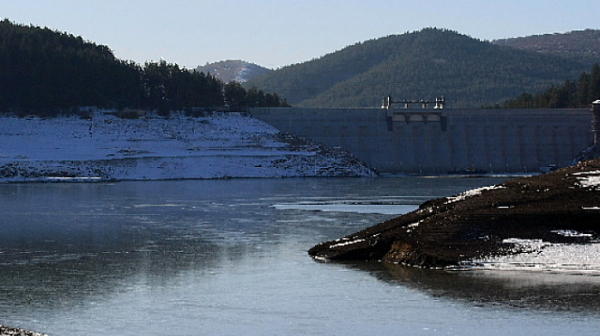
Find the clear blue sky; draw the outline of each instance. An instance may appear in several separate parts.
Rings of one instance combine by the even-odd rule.
[[[118,58],[139,62],[162,59],[190,68],[210,62],[231,59],[241,59],[271,68],[275,68],[313,59],[362,41],[431,27],[446,28],[483,40],[600,28],[600,2],[596,0],[510,0],[498,1],[476,0],[423,0],[419,1],[369,0],[187,0],[61,0],[57,1],[37,0],[0,0],[0,17],[22,24],[31,24],[67,32],[110,47]]]

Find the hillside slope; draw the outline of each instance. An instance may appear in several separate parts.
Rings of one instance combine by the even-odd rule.
[[[198,66],[195,70],[198,72],[202,72],[217,77],[225,83],[233,81],[243,83],[256,77],[272,71],[269,69],[255,64],[240,60],[226,60],[207,64],[203,66]]]
[[[401,99],[430,99],[444,94],[450,107],[478,107],[483,104],[494,104],[516,96],[524,91],[538,92],[552,85],[563,83],[565,79],[572,79],[592,67],[593,61],[584,57],[565,57],[510,48],[475,39],[452,31],[430,28],[417,32],[390,36],[353,45],[315,60],[286,67],[256,78],[248,83],[269,91],[276,91],[287,99],[290,104],[301,107],[371,107],[380,106],[382,97],[389,95]]]
[[[566,55],[583,55],[592,57],[600,60],[600,30],[594,29],[585,29],[587,30],[575,31],[562,34],[558,33],[552,34],[535,35],[531,36],[496,40],[492,41],[494,44],[532,51],[547,53],[554,53]]]

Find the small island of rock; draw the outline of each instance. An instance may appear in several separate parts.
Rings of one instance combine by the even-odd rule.
[[[600,159],[594,159],[546,174],[510,180],[498,185],[471,190],[455,196],[431,200],[420,205],[419,209],[337,240],[319,244],[309,250],[309,255],[320,260],[376,260],[430,268],[447,268],[468,264],[494,256],[502,256],[519,253],[518,241],[538,241],[542,244],[585,244],[597,240],[600,235]]]

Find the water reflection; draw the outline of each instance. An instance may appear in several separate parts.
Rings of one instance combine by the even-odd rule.
[[[378,279],[387,283],[409,287],[426,293],[432,297],[450,299],[485,306],[502,306],[512,308],[520,308],[530,310],[544,310],[560,312],[576,312],[600,315],[600,276],[572,274],[554,274],[534,272],[500,271],[450,271],[422,269],[387,263],[366,262],[362,263],[345,263],[346,268],[357,269],[367,272]]]
[[[277,245],[286,242],[288,250],[299,244],[304,249],[317,241],[331,238],[377,222],[390,216],[373,215],[366,218],[350,213],[330,214],[323,216],[318,212],[276,209],[273,205],[277,203],[334,196],[339,197],[339,193],[356,196],[360,191],[348,186],[345,180],[328,180],[327,185],[316,179],[292,179],[271,181],[251,180],[219,181],[169,181],[144,183],[88,184],[22,184],[0,185],[0,311],[15,315],[17,308],[26,311],[33,306],[51,309],[56,305],[73,306],[92,300],[110,296],[141,282],[148,286],[167,284],[183,272],[209,273],[223,266],[241,262],[249,256],[278,253]],[[371,180],[354,180],[359,185]]]
[[[142,280],[149,286],[164,284],[184,270],[199,269],[207,271],[221,263],[221,258],[238,259],[244,254],[239,246],[222,247],[200,239],[176,240],[164,240],[151,245],[139,244],[129,241],[128,245],[132,249],[115,249],[110,245],[97,245],[80,250],[73,246],[66,251],[55,249],[38,250],[26,252],[6,251],[0,255],[0,300],[7,304],[21,306],[32,306],[73,305],[124,290],[132,283]]]
[[[356,212],[347,207],[369,204],[385,199],[388,203],[415,205],[429,198],[453,194],[475,187],[497,183],[492,180],[468,179],[458,186],[454,180],[408,179],[302,179],[136,182],[109,184],[46,184],[0,185],[0,322],[59,335],[104,334],[109,326],[118,335],[153,333],[151,321],[162,319],[166,324],[181,326],[175,334],[195,334],[197,330],[222,331],[226,324],[237,336],[252,322],[259,328],[295,326],[293,334],[317,334],[329,325],[336,325],[327,335],[345,326],[351,332],[362,326],[364,335],[376,325],[384,324],[394,331],[400,323],[382,312],[396,315],[399,310],[411,316],[423,314],[385,290],[391,282],[403,298],[405,288],[415,288],[437,297],[486,302],[477,295],[472,300],[453,287],[452,282],[481,282],[470,275],[464,280],[455,274],[419,273],[424,271],[377,264],[347,266],[357,270],[344,274],[313,262],[305,252],[314,244],[336,238],[388,219],[392,215]],[[343,211],[327,212],[295,206],[308,203],[322,205],[344,203]],[[426,312],[436,309],[436,302],[419,302]],[[370,279],[365,270],[384,281]],[[339,315],[341,301],[345,307],[345,315]],[[429,296],[417,294],[415,301]],[[371,280],[367,289],[363,278]]]
[[[237,262],[253,249],[253,235],[250,220],[260,215],[260,210],[254,209],[255,215],[226,212],[231,203],[220,202],[227,192],[226,188],[218,188],[213,184],[204,182],[202,194],[190,184],[172,182],[147,184],[135,183],[80,185],[37,184],[0,186],[1,210],[0,231],[0,310],[12,315],[19,309],[26,311],[35,306],[50,310],[54,306],[73,306],[96,299],[110,296],[141,282],[150,287],[168,283],[175,277],[189,269],[207,273],[225,263]]]

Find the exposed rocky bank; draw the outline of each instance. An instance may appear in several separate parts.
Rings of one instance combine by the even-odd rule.
[[[551,243],[583,244],[597,240],[600,236],[600,159],[594,159],[547,174],[510,180],[495,186],[468,191],[455,196],[431,200],[422,204],[417,210],[334,241],[322,243],[310,249],[308,254],[317,259],[330,260],[376,260],[432,268],[442,268],[456,266],[486,257],[519,253],[509,242],[516,239],[525,239]]]
[[[34,332],[28,331],[22,329],[16,328],[7,327],[0,325],[0,336],[47,336],[47,335]]]

